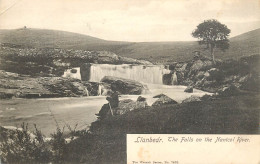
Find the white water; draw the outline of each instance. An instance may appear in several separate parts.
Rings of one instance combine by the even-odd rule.
[[[148,66],[142,65],[129,65],[125,64],[121,65],[98,64],[92,64],[90,70],[90,81],[100,82],[103,77],[106,76],[111,76],[118,77],[135,80],[139,82],[145,83],[158,84],[163,84],[163,75],[166,74],[170,73],[170,70],[166,69],[163,65],[146,65]]]
[[[0,109],[1,113],[0,126],[10,126],[19,127],[24,122],[29,124],[30,131],[34,131],[33,124],[37,124],[37,127],[47,136],[56,130],[56,126],[53,115],[61,128],[67,124],[73,127],[78,123],[77,129],[84,129],[88,127],[92,122],[96,120],[95,113],[98,113],[101,108],[103,104],[107,103],[105,96],[88,96],[90,97],[68,98],[70,97],[62,98],[52,98],[30,99],[18,99],[4,100],[0,101]],[[184,92],[185,86],[170,86],[155,84],[148,84],[149,89],[151,93],[142,95],[143,97],[147,98],[148,105],[152,105],[158,98],[153,98],[153,96],[157,95],[162,93],[168,96],[174,100],[180,103],[185,99],[193,95],[202,96],[209,93],[194,89],[194,93],[188,93]],[[139,95],[121,95],[120,100],[125,99],[131,99],[135,101]],[[68,131],[67,127],[64,131]]]
[[[213,93],[210,93],[195,89],[193,89],[193,93],[188,93],[183,91],[186,89],[186,86],[176,85],[171,86],[167,85],[153,84],[145,84],[148,86],[150,93],[141,95],[142,96],[146,98],[147,98],[147,103],[148,105],[152,105],[158,98],[152,98],[155,96],[160,94],[164,94],[171,98],[179,103],[181,103],[183,100],[192,96],[197,96],[201,97],[206,94],[210,95]],[[120,97],[123,98],[121,99],[128,98],[134,100],[136,100],[139,95],[124,95]]]
[[[62,77],[66,77],[80,79],[81,81],[80,67],[76,67],[74,68],[65,70],[64,75],[63,73]],[[76,73],[73,73],[72,70],[76,70]]]
[[[177,80],[177,76],[175,71],[173,75],[172,73],[171,81],[171,85],[177,85],[178,84]]]
[[[56,98],[34,99],[16,99],[0,101],[0,126],[11,126],[20,127],[21,123],[25,122],[31,125],[30,129],[33,130],[32,126],[35,122],[41,131],[47,135],[55,131],[56,125],[53,116],[55,117],[60,127],[62,127],[67,124],[73,126],[78,123],[78,129],[83,129],[90,125],[96,118],[95,113],[98,113],[103,104],[107,102],[104,96],[88,96],[90,97],[72,98]],[[162,78],[164,74],[170,73],[170,70],[164,68],[164,66],[121,65],[93,64],[91,67],[90,81],[94,81],[98,82],[105,76],[113,76],[131,79],[144,83],[148,86],[150,93],[142,95],[143,97],[147,98],[148,105],[151,105],[158,99],[153,96],[160,94],[164,94],[176,101],[180,103],[185,99],[193,95],[202,96],[209,93],[194,89],[194,93],[188,93],[184,92],[185,86],[171,85],[173,86],[162,85]],[[72,73],[70,69],[65,71],[63,76],[66,77],[81,79],[80,69],[78,66],[76,73]],[[139,95],[121,95],[120,99],[131,99],[135,101]],[[176,72],[172,77],[172,81],[177,81]],[[102,86],[99,86],[99,91],[101,95]]]

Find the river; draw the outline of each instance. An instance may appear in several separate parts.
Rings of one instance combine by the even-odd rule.
[[[70,97],[64,98],[52,98],[30,99],[23,99],[19,98],[15,99],[3,100],[0,101],[0,125],[10,128],[13,127],[19,127],[24,122],[29,124],[29,128],[32,132],[33,128],[33,124],[36,124],[39,129],[47,136],[48,136],[56,130],[57,126],[55,120],[57,121],[59,127],[62,128],[65,126],[65,131],[66,133],[68,130],[65,125],[70,125],[73,129],[76,124],[78,124],[77,129],[87,129],[90,124],[97,119],[95,114],[98,113],[102,105],[106,103],[105,96],[91,96],[89,97],[80,97],[74,98]],[[148,105],[151,105],[157,99],[152,97],[154,96],[163,93],[180,103],[183,100],[193,95],[201,96],[208,93],[198,90],[194,89],[194,93],[188,93],[184,92],[185,86],[170,86],[154,84],[151,84],[147,86],[150,90],[150,94],[141,95],[147,98]],[[122,95],[119,99],[131,99],[136,100],[139,95]]]

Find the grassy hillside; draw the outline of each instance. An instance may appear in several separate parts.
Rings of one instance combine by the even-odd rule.
[[[84,49],[95,50],[100,48],[98,47],[108,46],[113,47],[113,45],[119,45],[122,43],[120,42],[106,41],[101,39],[85,35],[74,33],[62,31],[52,30],[42,29],[20,28],[22,29],[6,30],[0,30],[0,43],[6,43],[10,44],[19,45],[22,47],[45,48],[45,47],[71,49],[71,48],[76,49]]]
[[[96,50],[104,50],[111,51],[117,54],[122,56],[149,60],[155,62],[178,61],[186,61],[192,59],[192,52],[196,50],[200,50],[203,54],[208,55],[209,52],[203,50],[203,47],[200,47],[197,42],[193,41],[179,42],[178,41],[172,42],[128,42],[108,41],[85,35],[61,31],[25,28],[27,29],[0,30],[0,43],[6,43],[11,44],[20,45],[20,47],[32,47],[41,48],[45,47],[71,49]],[[255,54],[260,52],[260,28],[237,36],[230,39],[230,48],[225,52],[216,51],[216,58],[219,59],[238,58],[244,56]]]

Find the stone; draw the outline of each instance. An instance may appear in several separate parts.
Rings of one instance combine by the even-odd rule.
[[[124,100],[120,100],[119,103],[118,108],[116,108],[113,110],[116,116],[117,115],[121,115],[133,110],[142,109],[146,107],[147,106],[147,102],[145,101],[134,101],[130,99],[126,99]]]
[[[111,64],[115,64],[119,62],[119,57],[115,54],[111,52],[105,51],[98,51],[98,54],[97,59],[98,63],[104,64],[106,63]]]
[[[177,102],[169,97],[163,94],[162,94],[159,99],[155,101],[152,105],[153,106],[159,106],[169,104],[177,104]]]
[[[71,69],[70,72],[73,73],[77,73],[77,69]]]
[[[202,69],[204,65],[203,61],[199,60],[196,60],[192,65],[190,69],[192,71],[197,71],[201,69],[201,67]]]
[[[201,101],[200,97],[192,95],[191,97],[187,98],[186,99],[182,101],[182,103],[186,103],[190,102]]]
[[[138,95],[139,95],[148,91],[148,88],[144,85],[139,82],[138,82],[134,80],[126,79],[117,77],[109,76],[105,76],[105,77],[101,79],[101,80],[102,83],[106,83],[111,85],[111,90],[114,91],[118,91],[120,95],[121,94]]]
[[[240,92],[238,88],[234,85],[232,85],[224,87],[217,92],[220,96],[234,96],[239,94]]]
[[[193,93],[193,87],[191,86],[189,86],[183,91],[189,93]]]
[[[137,101],[146,101],[146,98],[141,96],[140,95],[137,99]]]
[[[160,94],[152,97],[155,98],[160,98],[166,95],[164,94]]]
[[[213,65],[213,62],[208,60],[203,61],[201,60],[197,60],[193,62],[190,68],[190,72],[194,72],[201,71],[205,70],[209,68]]]
[[[177,64],[176,65],[175,70],[179,72],[185,72],[187,67],[188,63],[179,63]]]
[[[196,76],[196,78],[200,80],[201,79],[203,79],[205,72],[203,71],[199,71]]]
[[[163,84],[166,85],[170,85],[171,83],[171,78],[172,74],[171,73],[169,74],[164,74],[163,77]]]

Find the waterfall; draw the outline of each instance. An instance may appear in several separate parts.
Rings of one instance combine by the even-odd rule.
[[[171,77],[171,85],[177,85],[178,84],[176,72],[174,72]]]
[[[111,76],[118,77],[135,80],[141,82],[146,83],[159,84],[163,84],[163,74],[167,74],[171,72],[162,65],[130,65],[126,64],[120,65],[100,64],[92,64],[90,68],[90,81],[99,82],[100,82],[103,77],[106,76]]]
[[[102,95],[102,85],[100,83],[98,86],[98,95],[97,93],[98,96]]]

